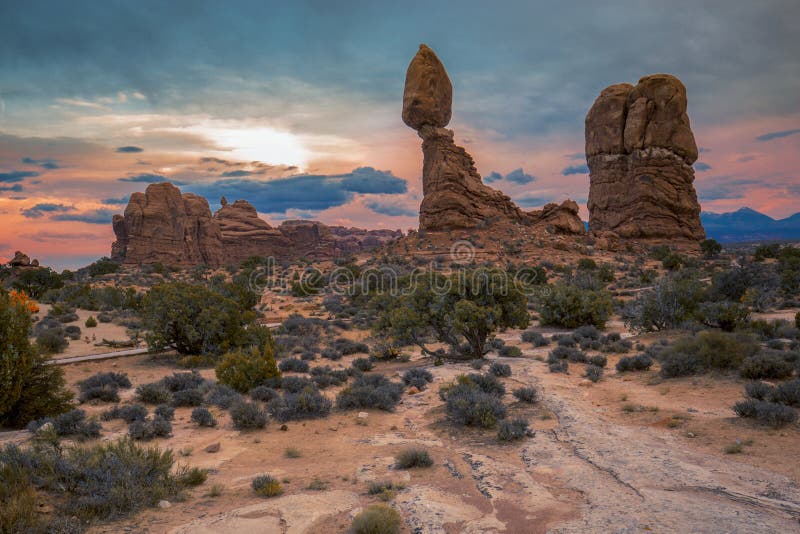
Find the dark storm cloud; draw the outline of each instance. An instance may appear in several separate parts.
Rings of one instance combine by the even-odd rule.
[[[589,170],[588,166],[584,164],[585,165],[579,165],[569,166],[563,169],[561,173],[565,176],[579,174],[588,174]]]
[[[23,181],[26,178],[39,176],[39,172],[29,171],[15,171],[17,170],[4,173],[0,173],[0,182],[11,183]]]
[[[54,203],[39,203],[27,208],[20,209],[20,213],[27,218],[40,218],[44,215],[50,213],[59,213],[68,212],[74,210],[74,207],[62,204]]]
[[[10,108],[16,99],[93,98],[122,90],[143,92],[149,105],[193,108],[202,94],[204,112],[237,115],[262,102],[264,91],[253,91],[252,103],[241,97],[232,108],[230,95],[281,79],[293,79],[322,89],[322,95],[341,94],[394,107],[405,69],[420,40],[425,38],[441,57],[455,85],[454,116],[477,127],[490,128],[507,137],[562,131],[580,133],[586,112],[601,89],[613,83],[634,82],[647,73],[666,72],[678,75],[687,87],[693,124],[735,116],[777,116],[796,111],[796,96],[800,91],[796,22],[800,17],[800,4],[795,0],[767,0],[760,2],[645,2],[626,0],[589,6],[585,3],[504,2],[487,13],[484,1],[466,0],[455,9],[449,3],[275,2],[242,1],[224,9],[211,0],[160,2],[114,2],[97,9],[96,3],[52,1],[19,2],[0,17],[0,69],[8,86],[0,87]],[[275,114],[293,98],[290,94],[267,113]]]
[[[775,139],[782,138],[794,135],[800,133],[800,129],[793,129],[789,130],[765,133],[755,138],[758,141],[769,141]]]
[[[117,153],[140,153],[144,151],[144,149],[140,147],[134,146],[121,146],[123,147],[118,147],[116,150]]]
[[[21,161],[26,164],[35,165],[48,170],[52,170],[60,168],[60,166],[56,160],[50,159],[36,159],[28,157],[24,157]]]
[[[77,213],[68,213],[58,214],[51,217],[52,220],[56,221],[77,222],[81,222],[93,224],[110,224],[112,220],[113,216],[116,212],[108,209],[98,209]]]
[[[419,212],[415,209],[409,208],[399,204],[377,200],[374,200],[365,202],[365,206],[376,213],[389,216],[417,216]]]
[[[187,185],[184,189],[204,196],[212,200],[224,196],[230,199],[246,199],[254,205],[260,213],[284,213],[289,209],[319,211],[345,204],[352,200],[355,194],[401,194],[407,191],[406,181],[393,175],[389,172],[376,170],[370,167],[360,167],[350,173],[338,175],[300,175],[263,181],[243,178],[225,179],[210,183],[198,183]]]

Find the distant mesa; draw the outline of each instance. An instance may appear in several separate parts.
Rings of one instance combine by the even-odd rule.
[[[702,240],[705,234],[700,217],[700,207],[693,184],[694,172],[692,165],[697,159],[698,151],[687,113],[686,89],[679,79],[666,73],[642,77],[636,86],[625,84],[612,85],[602,91],[587,114],[585,122],[585,151],[590,174],[590,189],[588,201],[590,234],[605,240],[619,238]]]
[[[149,184],[144,192],[133,193],[123,215],[115,215],[112,224],[117,239],[112,245],[111,259],[126,264],[150,264],[158,262],[178,266],[204,265],[215,266],[238,263],[253,256],[272,257],[283,259],[306,257],[317,259],[328,259],[377,247],[402,235],[401,231],[330,227],[318,221],[286,221],[275,229],[259,217],[255,208],[245,200],[237,200],[231,204],[221,198],[221,208],[213,215],[206,198],[190,193],[181,193],[179,188],[168,182]]]
[[[484,184],[475,167],[473,158],[461,147],[454,144],[454,132],[445,128],[451,119],[452,107],[452,85],[443,64],[428,46],[422,44],[407,69],[403,100],[402,120],[410,127],[416,130],[423,141],[423,198],[420,209],[420,230],[439,231],[472,228],[500,221],[537,226],[555,233],[584,234],[584,226],[578,215],[578,205],[569,199],[561,204],[549,204],[541,210],[526,212],[520,209],[507,195]]]

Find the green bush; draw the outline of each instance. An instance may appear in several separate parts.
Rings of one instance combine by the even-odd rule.
[[[277,378],[281,376],[274,357],[273,347],[271,343],[261,349],[254,347],[239,350],[225,354],[216,368],[217,380],[241,393],[245,393],[271,379]]]
[[[758,343],[750,336],[743,334],[734,334],[710,330],[700,332],[693,336],[680,339],[660,352],[658,356],[661,364],[661,376],[668,377],[684,376],[714,370],[721,370],[738,369],[747,358],[754,355],[759,349]]]
[[[281,495],[283,491],[281,484],[277,479],[269,475],[259,475],[253,479],[251,485],[256,494],[262,497],[273,497]]]
[[[619,360],[616,366],[616,370],[619,372],[638,371],[648,370],[652,365],[653,361],[651,357],[645,354],[640,354],[640,355],[629,357],[624,357]]]
[[[66,389],[62,368],[46,364],[46,357],[37,352],[36,348],[30,344],[28,337],[31,326],[30,310],[19,298],[15,298],[0,289],[0,426],[21,427],[35,419],[59,414],[68,411],[73,394]]]
[[[408,469],[418,467],[429,467],[433,465],[433,461],[430,456],[427,450],[420,448],[410,448],[400,451],[395,457],[395,467],[399,469]]]
[[[136,398],[140,401],[146,404],[162,404],[172,402],[172,394],[162,382],[155,382],[141,385],[136,388]]]
[[[93,316],[89,316],[85,322],[85,327],[90,328],[98,327],[97,326],[97,321]]]
[[[68,345],[64,330],[60,328],[50,328],[40,332],[37,336],[36,342],[39,349],[48,354],[55,354],[63,352]]]
[[[551,291],[541,297],[539,306],[540,320],[543,325],[557,326],[565,328],[575,328],[586,325],[592,325],[602,329],[612,312],[612,301],[610,293],[604,290],[596,291],[582,289],[576,286],[560,284],[553,286]]]
[[[368,507],[353,518],[352,529],[353,534],[399,534],[401,531],[402,521],[399,513],[389,506],[384,504],[376,504]]]

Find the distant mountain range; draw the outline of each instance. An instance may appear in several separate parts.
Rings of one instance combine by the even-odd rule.
[[[777,220],[747,207],[744,207],[734,212],[720,214],[708,212],[701,212],[701,220],[708,238],[713,238],[720,242],[736,242],[782,240],[800,240],[800,212],[786,218]]]

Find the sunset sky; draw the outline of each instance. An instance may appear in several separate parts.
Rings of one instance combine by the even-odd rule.
[[[0,22],[0,258],[8,258],[17,248],[58,269],[83,265],[111,252],[111,215],[123,212],[129,194],[164,179],[206,196],[215,210],[221,197],[248,199],[272,225],[288,218],[315,218],[331,224],[377,228],[416,228],[421,191],[421,139],[400,120],[405,69],[422,41],[432,47],[446,66],[454,87],[453,121],[457,141],[471,153],[483,178],[528,209],[570,197],[580,202],[584,219],[589,177],[583,152],[584,118],[595,97],[606,86],[663,71],[678,76],[687,87],[690,119],[701,151],[695,184],[705,211],[724,212],[747,206],[779,219],[800,211],[800,4],[797,0],[746,2],[580,2],[439,2],[42,1],[4,2]]]

